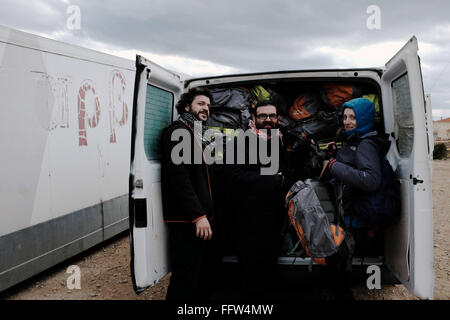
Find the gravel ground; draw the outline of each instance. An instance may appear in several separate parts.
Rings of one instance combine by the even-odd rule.
[[[128,234],[124,233],[86,252],[60,264],[4,292],[0,294],[0,299],[15,300],[46,299],[57,300],[101,300],[105,299],[124,300],[160,300],[164,299],[170,279],[170,274],[161,279],[159,283],[138,295],[134,293],[131,280],[130,269],[130,251]],[[450,210],[450,193],[447,189],[450,185],[450,160],[440,161],[434,161],[433,188],[434,240],[435,289],[434,297],[438,300],[450,300],[450,279],[449,256],[448,252],[450,248],[449,237],[450,222],[448,214]],[[360,287],[352,289],[357,300],[412,300],[416,299],[401,285],[387,285],[378,290],[370,290]],[[81,289],[68,290],[66,283],[69,275],[66,271],[70,265],[77,265],[81,272]]]

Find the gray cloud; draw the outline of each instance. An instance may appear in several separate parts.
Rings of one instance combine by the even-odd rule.
[[[425,91],[431,90],[434,108],[450,108],[450,93],[448,93],[450,66],[446,66],[450,56],[450,30],[437,34],[436,29],[440,26],[450,27],[448,16],[450,5],[449,1],[414,1],[362,0],[342,1],[334,0],[298,1],[294,0],[274,1],[247,0],[235,1],[216,1],[198,0],[188,1],[162,0],[144,1],[130,0],[90,1],[86,0],[70,1],[43,1],[51,11],[36,12],[37,5],[31,6],[29,1],[0,0],[0,6],[10,8],[0,12],[0,23],[9,26],[51,34],[65,29],[67,15],[65,11],[70,3],[80,6],[82,15],[82,29],[62,36],[61,40],[81,44],[85,38],[99,41],[124,50],[137,50],[162,55],[172,55],[212,62],[246,72],[275,70],[324,68],[337,67],[342,63],[330,53],[317,53],[312,49],[323,46],[356,50],[362,46],[389,41],[405,42],[415,33],[420,43],[431,44],[436,51],[421,51]],[[369,30],[366,26],[368,5],[379,5],[381,12],[381,30]]]

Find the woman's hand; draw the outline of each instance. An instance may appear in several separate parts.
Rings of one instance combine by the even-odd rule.
[[[327,154],[329,159],[331,158],[335,158],[337,153],[337,149],[336,142],[334,141],[327,143]]]

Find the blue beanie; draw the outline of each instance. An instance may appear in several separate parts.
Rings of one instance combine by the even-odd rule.
[[[375,121],[375,108],[374,104],[370,100],[363,98],[355,98],[343,104],[343,111],[347,108],[351,108],[355,112],[356,122],[356,128],[352,130],[348,131],[343,130],[342,134],[347,137],[355,133],[360,136],[362,136],[372,131]]]

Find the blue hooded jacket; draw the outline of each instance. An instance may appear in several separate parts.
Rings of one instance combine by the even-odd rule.
[[[361,137],[370,132],[374,126],[375,120],[375,108],[374,104],[370,100],[363,98],[357,98],[349,101],[343,104],[343,111],[347,108],[351,108],[355,112],[356,122],[357,127],[355,129],[348,131],[343,131],[342,134],[347,137],[353,134],[356,134]]]

